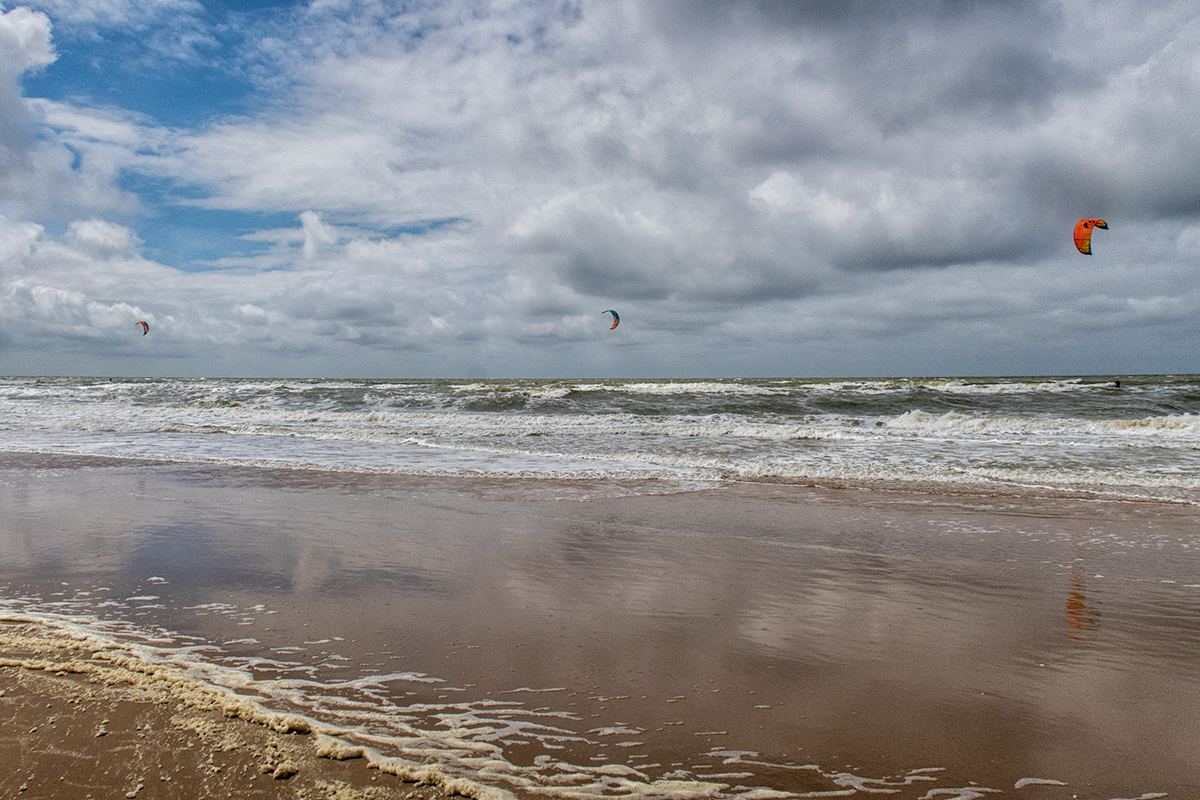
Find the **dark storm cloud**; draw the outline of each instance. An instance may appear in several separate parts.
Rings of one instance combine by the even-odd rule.
[[[617,230],[599,217],[555,228],[563,280],[581,292],[594,295],[607,283],[634,297],[686,296],[699,271],[724,270],[731,279],[724,296],[753,303],[765,295],[792,296],[815,289],[811,273],[814,259],[850,273],[1024,258],[1049,242],[1047,225],[1033,222],[1044,208],[1017,179],[996,180],[988,170],[1021,174],[1020,162],[1004,160],[1035,156],[1036,149],[1012,153],[1011,130],[1039,123],[1062,92],[1095,90],[1098,80],[1081,78],[1079,67],[1055,56],[1050,49],[1064,27],[1061,11],[1045,3],[676,3],[665,0],[648,5],[654,30],[671,44],[672,62],[655,64],[661,89],[674,97],[703,97],[704,107],[679,104],[683,115],[656,125],[654,142],[668,141],[680,130],[696,131],[694,114],[716,121],[675,152],[684,165],[676,173],[705,176],[696,205],[727,220],[744,213],[744,228],[781,245],[778,253],[745,254],[743,242],[724,242],[700,252],[678,252],[664,261],[629,228]],[[611,159],[596,164],[611,171],[617,166],[669,190],[685,185],[662,182],[640,140],[632,145],[610,136],[606,140]],[[770,183],[773,170],[788,189],[767,199],[778,216],[768,221],[743,206],[744,193]],[[675,220],[656,220],[686,237]],[[642,253],[633,267],[629,253]]]
[[[653,0],[650,4],[655,10],[657,19],[674,27],[712,31],[727,25],[747,22],[807,30],[851,29],[855,31],[873,31],[922,22],[953,20],[984,10],[996,10],[1011,16],[1027,15],[1043,6],[1039,0],[913,0],[899,4],[888,0],[716,0],[704,3],[693,3],[686,0]]]

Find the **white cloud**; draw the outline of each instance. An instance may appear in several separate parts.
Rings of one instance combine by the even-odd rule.
[[[44,233],[44,228],[34,223],[22,223],[14,224],[0,215],[0,265],[12,265],[21,263],[29,258],[35,245],[42,237]]]
[[[101,258],[133,255],[135,250],[141,243],[137,236],[127,227],[98,219],[91,219],[84,221],[74,221],[68,226],[67,238],[83,249]]]
[[[26,70],[46,66],[54,62],[57,56],[50,40],[50,23],[47,16],[24,7],[17,7],[4,13],[0,5],[0,70],[6,78],[17,75]]]
[[[303,244],[302,248],[305,259],[310,260],[316,257],[319,251],[337,243],[338,238],[333,228],[322,221],[319,214],[312,211],[305,211],[300,216],[303,234]]]
[[[131,324],[137,319],[147,316],[139,309],[125,302],[102,302],[91,299],[82,292],[41,284],[33,284],[19,279],[4,286],[3,307],[6,317],[18,319],[25,325],[36,325],[46,331],[62,335],[92,339],[109,338],[116,328]]]
[[[90,155],[86,164],[76,169],[77,150],[70,149],[70,137],[60,137],[48,117],[65,106],[27,100],[21,96],[20,81],[23,73],[52,64],[56,58],[47,15],[21,7],[0,14],[0,212],[10,217],[57,222],[83,211],[129,210],[130,200],[114,185],[119,167],[99,155],[106,149],[100,142],[105,132],[92,124],[104,115],[70,110],[64,115],[89,131],[82,135]],[[116,143],[120,162],[129,160],[128,142]],[[113,152],[113,143],[109,143],[106,150]]]
[[[1189,265],[1200,201],[1193,177],[1200,169],[1200,23],[1185,2],[1155,6],[1014,0],[1003,7],[914,1],[880,21],[852,4],[587,0],[577,3],[327,2],[292,8],[245,30],[260,100],[246,116],[221,114],[193,127],[170,127],[130,111],[59,99],[26,102],[10,87],[25,133],[4,139],[20,166],[0,179],[0,202],[11,220],[0,228],[0,273],[34,286],[84,293],[62,309],[124,303],[173,320],[164,330],[200,349],[239,340],[238,359],[274,353],[319,364],[382,364],[396,353],[415,354],[402,369],[604,370],[616,363],[587,349],[600,310],[621,304],[623,342],[637,343],[633,373],[691,364],[736,371],[1007,369],[1051,363],[1044,351],[1061,340],[1062,368],[1145,347],[1168,319],[1181,327],[1156,368],[1184,362],[1200,278]],[[138,254],[171,208],[142,206],[161,215],[136,222],[122,178],[132,173],[180,186],[177,202],[213,210],[282,215],[298,222],[229,236],[247,249],[208,260],[211,272],[181,273]],[[167,24],[171,8],[199,25],[194,3],[111,1],[85,13],[48,1],[36,6],[72,25]],[[1073,221],[1093,214],[1110,219],[1102,253],[1086,261],[1071,250]],[[44,15],[24,12],[30,35],[18,72],[53,54]]]
[[[35,163],[42,156],[36,139],[37,124],[20,94],[19,78],[27,70],[48,65],[54,61],[55,55],[50,40],[50,25],[47,16],[23,8],[17,8],[0,14],[0,211],[27,196],[31,188],[31,178],[37,171]]]

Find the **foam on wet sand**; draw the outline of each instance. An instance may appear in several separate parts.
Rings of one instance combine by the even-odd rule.
[[[496,797],[496,792],[452,781],[433,765],[401,764],[399,759],[376,757],[369,748],[350,745],[330,735],[334,731],[297,715],[269,711],[255,701],[192,680],[173,668],[147,664],[108,643],[64,633],[44,624],[0,619],[0,752],[5,754],[0,767],[4,796],[72,798],[172,798],[229,797],[359,799],[430,798],[452,792],[482,798]]]

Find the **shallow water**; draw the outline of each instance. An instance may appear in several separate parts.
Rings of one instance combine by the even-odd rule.
[[[886,791],[899,798],[1131,798],[1200,793],[1200,526],[1193,506],[992,495],[943,495],[744,484],[659,496],[600,488],[594,500],[580,481],[552,492],[550,482],[442,479],[33,456],[9,453],[0,458],[0,608],[74,623],[137,646],[145,658],[184,665],[194,677],[263,698],[268,705],[356,729],[384,752],[443,763],[453,772],[530,797],[601,795],[751,797],[843,796]]]

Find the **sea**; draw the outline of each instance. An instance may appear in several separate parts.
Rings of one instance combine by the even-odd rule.
[[[343,380],[0,378],[0,450],[138,458],[308,470],[559,479],[644,479],[648,490],[668,491],[714,481],[842,482],[911,481],[965,489],[1037,489],[1193,503],[1200,499],[1200,375],[892,379],[552,380]]]
[[[0,377],[0,622],[36,622],[153,670],[166,667],[196,683],[365,748],[381,771],[434,764],[446,787],[477,798],[752,800],[888,795],[903,800],[1200,797],[1200,525],[1200,375],[1108,376],[849,379],[366,380]]]

